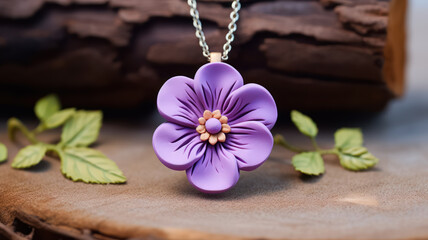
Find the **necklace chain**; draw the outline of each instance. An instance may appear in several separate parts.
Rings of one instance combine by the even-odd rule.
[[[199,45],[201,46],[203,55],[210,61],[211,59],[210,54],[209,47],[206,42],[205,36],[202,29],[202,25],[199,17],[199,13],[197,9],[197,5],[196,0],[187,0],[188,4],[190,7],[190,14],[193,19],[193,25],[196,30],[195,34],[199,41]],[[237,28],[236,22],[238,21],[239,17],[238,11],[240,10],[241,6],[239,0],[234,0],[232,3],[232,7],[233,11],[230,13],[230,17],[231,21],[228,26],[229,31],[226,35],[226,42],[223,46],[223,52],[221,58],[224,61],[228,59],[228,55],[231,50],[231,44],[234,39],[234,33]]]

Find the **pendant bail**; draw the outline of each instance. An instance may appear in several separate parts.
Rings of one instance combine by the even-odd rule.
[[[222,56],[220,52],[214,52],[210,53],[210,63],[219,62],[221,62],[221,58]]]

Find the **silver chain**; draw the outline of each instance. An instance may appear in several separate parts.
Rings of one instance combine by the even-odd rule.
[[[193,25],[196,29],[195,35],[199,40],[199,44],[202,48],[202,52],[205,57],[210,61],[210,53],[209,48],[206,42],[205,36],[202,30],[202,26],[201,22],[199,18],[199,13],[197,9],[197,5],[196,0],[187,0],[188,4],[190,7],[190,14],[193,19]],[[232,3],[232,7],[233,11],[230,13],[230,17],[231,21],[228,26],[229,31],[226,35],[226,42],[223,46],[222,60],[228,60],[228,55],[231,50],[231,44],[234,39],[234,33],[237,28],[236,22],[238,21],[239,17],[238,11],[240,10],[241,6],[239,0],[234,0]]]

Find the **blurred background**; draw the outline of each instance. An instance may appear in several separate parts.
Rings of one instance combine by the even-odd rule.
[[[169,77],[180,75],[192,77],[198,68],[206,62],[196,39],[186,1],[178,0],[27,0],[23,1],[1,0],[0,5],[0,103],[3,115],[28,112],[38,98],[50,93],[57,93],[66,107],[102,109],[113,115],[125,113],[133,116],[142,112],[155,111],[156,92]],[[423,11],[428,8],[428,3],[421,0],[350,0],[272,1],[243,0],[237,32],[228,63],[237,68],[243,75],[246,82],[256,82],[271,90],[281,112],[293,109],[316,112],[344,112],[355,113],[384,111],[392,100],[403,96],[407,85],[407,92],[420,89],[424,60],[420,57],[428,52],[417,39],[408,34],[420,34],[411,29],[424,28]],[[210,51],[221,50],[229,21],[230,2],[222,0],[201,0],[198,6]],[[411,12],[411,25],[405,20],[408,8]],[[410,69],[406,74],[406,65]]]

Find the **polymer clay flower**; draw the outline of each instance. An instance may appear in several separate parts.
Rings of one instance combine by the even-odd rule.
[[[153,147],[158,158],[166,166],[174,170],[186,170],[189,182],[200,191],[208,193],[218,193],[228,190],[236,184],[239,178],[240,170],[249,171],[256,169],[268,158],[273,146],[273,139],[270,130],[275,124],[277,117],[276,105],[270,93],[260,85],[254,84],[248,84],[244,85],[242,77],[237,70],[225,63],[218,62],[205,64],[197,72],[194,80],[183,76],[172,77],[163,85],[158,94],[157,105],[159,112],[167,121],[158,127],[153,136]]]

